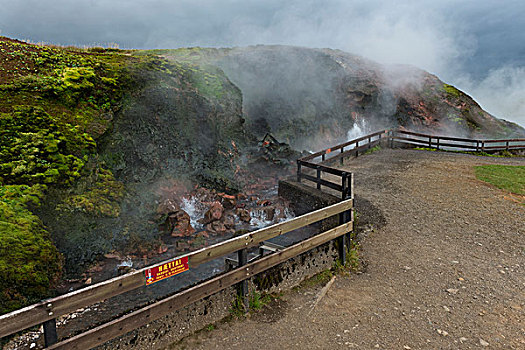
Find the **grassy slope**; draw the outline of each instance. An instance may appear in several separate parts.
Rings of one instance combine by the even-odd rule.
[[[489,183],[503,190],[516,194],[524,196],[525,194],[525,166],[490,165],[485,165],[481,166],[476,166],[475,171],[477,178],[481,180]]]
[[[128,70],[129,66],[141,64],[148,59],[133,58],[123,52],[99,49],[83,50],[72,48],[49,47],[32,45],[0,37],[0,313],[15,309],[49,295],[49,290],[61,275],[63,259],[52,243],[48,232],[34,212],[51,189],[66,191],[81,180],[86,184],[81,192],[72,192],[63,199],[62,210],[77,210],[101,216],[115,216],[119,214],[118,200],[122,195],[123,187],[96,157],[96,140],[110,127],[113,114],[119,107],[121,97],[131,85]]]

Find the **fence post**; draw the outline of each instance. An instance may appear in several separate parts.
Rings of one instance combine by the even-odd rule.
[[[317,175],[316,173],[317,182],[316,180],[317,185],[317,189],[321,189],[321,170],[319,166],[317,166],[316,169]]]
[[[56,319],[54,318],[52,319],[44,322],[43,324],[44,334],[44,338],[45,346],[46,348],[56,343],[57,343],[58,339],[56,327]]]
[[[479,152],[479,140],[476,140],[476,152]]]
[[[394,130],[390,130],[389,135],[390,144],[390,148],[393,148],[393,146],[394,138],[393,140],[394,134]]]
[[[506,141],[506,151],[510,150],[509,149],[509,141]]]
[[[355,156],[358,157],[358,153],[359,141],[357,141],[355,145],[355,151],[356,149]]]
[[[368,149],[372,148],[371,147],[371,139],[373,138],[369,137],[368,140]]]
[[[322,161],[325,161],[325,154],[322,154]]]
[[[243,281],[239,283],[239,295],[242,300],[245,310],[246,311],[248,311],[249,307],[248,292],[248,280],[243,280]],[[247,249],[242,249],[237,252],[238,254],[238,268],[240,268],[245,265],[247,264],[247,258],[248,254]]]
[[[483,153],[484,151],[485,145],[484,147],[485,142],[483,141],[482,140],[482,144],[481,149]]]
[[[344,164],[344,160],[343,158],[345,157],[341,156],[340,161],[340,165],[343,165]],[[341,154],[344,153],[344,147],[341,147]]]
[[[432,141],[431,143],[432,138],[433,137],[429,136],[429,143],[428,144],[429,148],[432,148]]]
[[[301,183],[301,162],[298,158],[297,163],[297,182]]]
[[[337,238],[338,248],[338,254],[342,265],[344,265],[346,261],[346,241],[347,239],[346,234]],[[342,201],[346,200],[347,194],[347,187],[348,183],[347,181],[348,173],[344,172],[342,174]],[[339,225],[346,223],[346,216],[344,211],[339,214]]]
[[[441,149],[440,148],[440,138],[438,138],[440,137],[436,138],[437,142],[437,150]]]

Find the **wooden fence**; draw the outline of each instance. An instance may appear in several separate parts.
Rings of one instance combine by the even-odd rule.
[[[432,135],[402,130],[391,130],[387,129],[370,134],[312,154],[297,160],[297,181],[306,180],[315,183],[318,190],[325,186],[340,192],[343,201],[338,203],[293,219],[242,235],[184,255],[178,258],[188,258],[188,263],[191,268],[220,257],[237,252],[238,256],[237,268],[198,284],[152,304],[78,335],[57,343],[56,318],[79,309],[144,286],[146,282],[145,271],[163,265],[166,261],[55,298],[49,299],[16,311],[0,316],[0,338],[43,323],[46,345],[50,349],[88,349],[131,331],[165,315],[235,284],[241,283],[256,274],[264,271],[285,261],[331,240],[339,239],[339,256],[344,262],[349,235],[353,228],[353,174],[327,165],[338,160],[342,165],[344,157],[355,156],[383,142],[392,146],[397,143],[440,149],[450,148],[483,152],[525,149],[525,139],[489,140],[472,139]],[[339,214],[339,226],[331,229],[298,243],[251,262],[247,262],[247,249],[262,245],[265,241],[330,217]],[[335,175],[341,178],[338,184],[322,178],[325,173]],[[246,294],[246,283],[240,289],[242,294]]]
[[[432,148],[440,150],[454,150],[465,151],[484,152],[507,151],[525,149],[525,139],[474,139],[432,135],[408,131],[402,130],[392,130],[390,136],[392,141],[421,147]]]
[[[297,180],[299,183],[303,179],[316,183],[317,189],[322,189],[322,185],[342,193],[340,198],[345,199],[353,196],[352,192],[353,184],[353,174],[327,165],[329,163],[339,160],[340,164],[343,164],[344,158],[350,156],[358,156],[360,152],[364,152],[381,143],[382,140],[388,140],[390,131],[388,130],[382,130],[326,149],[301,158],[297,160]],[[322,174],[331,174],[341,177],[341,184],[334,183],[324,178]]]
[[[50,349],[86,349],[94,347],[146,324],[201,299],[247,279],[289,259],[336,238],[340,241],[339,247],[343,252],[341,258],[344,259],[345,235],[353,230],[353,198],[335,204],[290,220],[248,233],[187,254],[178,258],[187,257],[189,266],[193,268],[205,262],[236,252],[238,253],[239,259],[237,268],[133,312],[78,335],[57,343],[56,325],[55,321],[57,317],[145,285],[146,281],[145,274],[147,270],[164,264],[172,259],[87,287],[83,289],[41,302],[13,312],[0,316],[0,338],[39,324],[44,324],[46,346]],[[249,263],[247,261],[247,249],[258,246],[267,240],[320,221],[335,215],[339,215],[339,226],[328,230],[310,238]],[[244,294],[248,291],[240,285]]]

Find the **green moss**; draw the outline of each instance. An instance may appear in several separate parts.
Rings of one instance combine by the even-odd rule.
[[[461,96],[461,92],[458,89],[451,85],[447,84],[443,84],[443,87],[444,91],[450,95],[455,97],[458,98]]]
[[[5,184],[27,184],[31,185],[40,183],[53,184],[69,184],[75,180],[84,165],[83,155],[94,149],[95,143],[91,137],[69,124],[58,124],[46,113],[39,107],[17,107],[14,113],[0,115],[0,180]]]
[[[97,167],[94,171],[94,175],[90,179],[90,183],[84,191],[80,194],[73,195],[66,198],[63,203],[57,205],[57,210],[73,212],[77,211],[88,214],[92,216],[119,217],[120,213],[120,201],[124,194],[124,187],[122,183],[116,180],[110,171],[102,168]]]
[[[44,186],[38,185],[33,186],[21,185],[0,185],[0,313],[4,313],[30,304],[50,295],[50,289],[60,276],[62,265],[62,258],[54,246],[39,219],[29,210],[27,206],[37,206],[43,198]]]

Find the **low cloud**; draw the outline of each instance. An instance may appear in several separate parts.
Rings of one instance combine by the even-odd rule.
[[[439,76],[443,80],[469,92],[480,104],[495,115],[524,125],[524,103],[523,68],[525,64],[525,52],[521,44],[525,41],[525,3],[519,0],[498,1],[488,0],[482,2],[470,0],[463,1],[445,0],[439,2],[428,0],[415,1],[404,0],[393,2],[385,0],[352,1],[344,0],[293,0],[285,2],[274,0],[180,0],[175,2],[166,0],[91,0],[81,1],[59,0],[0,0],[0,31],[4,35],[37,42],[41,41],[66,45],[105,45],[116,42],[122,48],[172,48],[188,46],[240,46],[260,44],[281,44],[340,49],[384,63],[412,64]]]

